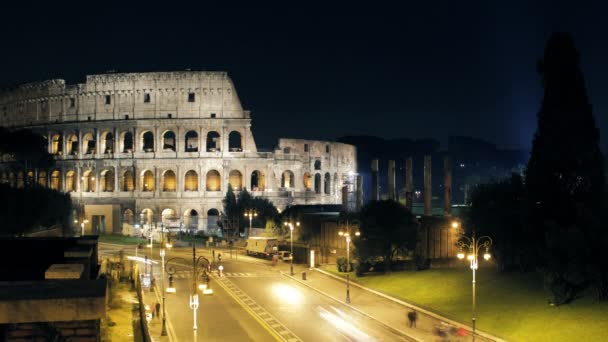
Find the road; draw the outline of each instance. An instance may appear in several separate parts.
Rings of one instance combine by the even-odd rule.
[[[237,260],[224,253],[222,264],[224,268],[223,278],[212,277],[211,286],[215,293],[210,296],[199,295],[198,340],[245,341],[276,341],[276,336],[285,341],[404,341],[408,338],[395,330],[385,326],[347,306],[279,273],[270,261],[239,255]],[[191,272],[186,271],[191,265],[191,262],[175,275],[176,294],[167,295],[167,313],[178,341],[192,341],[192,312],[188,305]],[[167,259],[178,256],[188,260],[192,258],[191,249],[183,248],[168,252]],[[203,255],[211,259],[213,255],[206,249],[197,249],[197,255]],[[111,252],[107,245],[100,248],[100,254]],[[132,248],[125,253],[133,254]]]

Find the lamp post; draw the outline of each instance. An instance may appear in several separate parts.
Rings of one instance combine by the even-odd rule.
[[[289,226],[290,232],[291,251],[290,266],[290,275],[292,276],[294,275],[293,268],[293,261],[294,257],[293,250],[293,236],[294,224],[291,222],[285,222],[284,225]],[[295,224],[295,226],[300,226],[300,222],[298,220]]]
[[[247,237],[249,237],[251,232],[252,226],[252,221],[253,217],[257,217],[258,214],[257,213],[254,209],[249,209],[245,212],[244,216],[249,218],[249,223],[250,223],[248,232]]]
[[[166,254],[165,248],[171,248],[171,244],[165,244],[164,237],[164,227],[161,222],[161,248],[160,253],[162,265],[162,277],[161,281],[162,293],[162,325],[161,336],[167,336],[166,325],[166,321],[165,298],[165,291],[166,293],[165,284],[165,266],[166,268],[165,259],[165,252]]]
[[[81,228],[81,236],[84,236],[85,234],[85,224],[89,222],[89,220],[85,219],[83,214],[83,218],[79,221],[80,220],[74,220],[74,223],[77,224],[80,222]]]
[[[474,230],[471,237],[462,236],[457,245],[459,246],[460,250],[457,256],[461,260],[465,258],[465,251],[468,252],[467,258],[470,262],[470,267],[472,271],[472,335],[473,341],[475,341],[476,329],[476,271],[478,267],[478,255],[481,249],[485,249],[483,258],[488,261],[491,257],[489,250],[492,244],[492,240],[489,236],[484,236],[477,238]]]
[[[350,225],[348,218],[345,222],[346,230],[344,231],[340,230],[338,234],[344,237],[346,242],[347,250],[347,280],[346,285],[347,283],[346,290],[346,303],[350,303],[350,287],[349,289],[350,281],[350,243],[352,239],[351,236],[351,226],[358,224],[357,220]],[[355,238],[356,237],[360,236],[360,233],[357,229],[354,233]]]

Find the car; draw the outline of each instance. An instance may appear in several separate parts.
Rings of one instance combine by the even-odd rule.
[[[292,256],[290,252],[288,251],[279,251],[277,254],[279,259],[285,261],[290,261],[292,258]]]

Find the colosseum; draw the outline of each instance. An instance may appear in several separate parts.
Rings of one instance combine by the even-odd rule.
[[[68,85],[61,79],[25,84],[0,92],[1,125],[10,129],[27,128],[39,132],[48,139],[48,151],[57,159],[54,168],[49,170],[20,169],[6,157],[0,165],[1,181],[19,187],[35,183],[71,194],[77,220],[85,221],[85,229],[88,233],[121,232],[140,224],[163,221],[170,226],[214,232],[222,209],[222,200],[229,185],[237,192],[246,189],[254,195],[269,198],[280,209],[293,204],[336,204],[342,202],[342,186],[353,187],[353,175],[356,170],[356,151],[353,146],[334,142],[281,138],[273,150],[259,151],[252,134],[250,112],[243,109],[232,80],[226,72],[179,72],[115,73],[86,76],[86,83]]]

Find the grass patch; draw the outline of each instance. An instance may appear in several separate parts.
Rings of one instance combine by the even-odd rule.
[[[490,268],[482,268],[477,273],[477,325],[479,329],[511,341],[604,341],[608,335],[608,303],[597,303],[590,294],[570,304],[557,307],[550,307],[540,279],[536,274],[502,273]],[[363,285],[423,307],[460,322],[470,325],[471,315],[471,271],[467,268],[453,268],[449,269],[434,269],[422,271],[403,271],[380,275],[367,275],[360,278],[351,272],[351,279]],[[339,273],[334,265],[329,265],[323,269],[344,278],[346,273]]]
[[[144,238],[128,236],[112,234],[101,234],[103,235],[99,235],[99,242],[111,243],[118,244],[125,244],[129,245],[130,244],[147,243],[147,240]]]

